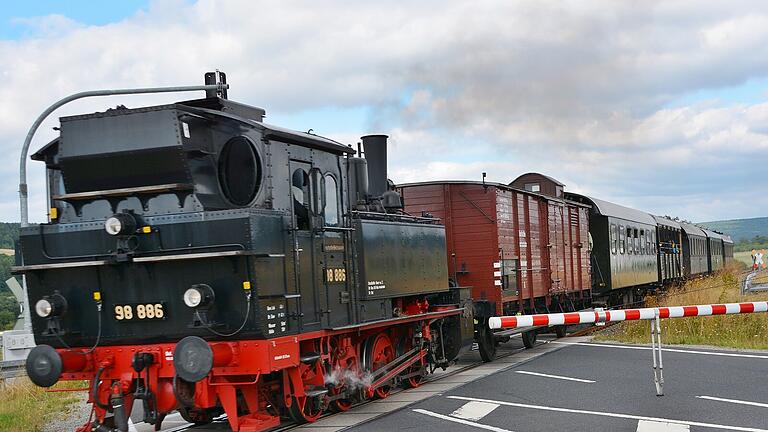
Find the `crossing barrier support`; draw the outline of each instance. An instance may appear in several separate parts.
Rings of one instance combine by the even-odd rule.
[[[567,325],[601,323],[640,320],[649,320],[651,324],[651,338],[654,382],[657,396],[663,396],[663,387],[664,383],[663,370],[661,328],[661,319],[671,318],[694,317],[768,312],[768,301],[701,305],[610,310],[600,310],[564,313],[491,317],[487,325],[492,329],[510,329],[541,326]]]

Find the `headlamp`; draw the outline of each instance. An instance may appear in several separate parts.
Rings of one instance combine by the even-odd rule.
[[[113,236],[130,234],[136,232],[137,223],[135,219],[131,214],[125,213],[120,213],[112,216],[107,219],[104,224],[105,230],[108,234]]]
[[[208,305],[214,301],[214,294],[213,290],[209,285],[203,284],[197,284],[186,290],[183,295],[183,300],[186,306],[191,308],[195,308]]]

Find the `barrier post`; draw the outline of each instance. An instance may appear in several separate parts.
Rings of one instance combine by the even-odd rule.
[[[658,308],[654,310],[655,317],[651,321],[650,319],[651,331],[653,366],[654,382],[656,389],[656,396],[663,396],[663,386],[664,382],[663,373],[663,366],[661,345],[662,345],[661,337],[660,314]]]

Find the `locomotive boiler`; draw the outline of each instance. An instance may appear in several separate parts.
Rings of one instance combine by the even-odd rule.
[[[177,409],[189,422],[206,423],[226,412],[232,431],[262,431],[278,425],[283,417],[303,422],[316,420],[326,409],[343,411],[359,400],[386,397],[393,385],[417,386],[435,367],[445,367],[472,344],[474,329],[473,308],[468,288],[449,287],[444,228],[436,218],[404,214],[400,196],[387,178],[386,135],[368,135],[361,139],[365,153],[321,136],[264,124],[265,110],[229,101],[225,92],[211,92],[203,99],[132,109],[121,106],[102,112],[61,118],[60,135],[31,157],[46,165],[50,222],[23,229],[19,243],[24,264],[13,270],[26,277],[37,345],[25,364],[31,380],[46,388],[61,380],[87,380],[96,420],[80,430],[127,430],[127,415],[135,403],[143,404],[144,420],[159,427],[165,415]]]

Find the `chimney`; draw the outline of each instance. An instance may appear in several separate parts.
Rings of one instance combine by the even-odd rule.
[[[387,190],[387,135],[368,135],[361,137],[364,149],[364,153],[368,168],[369,194],[374,197],[381,197]]]

